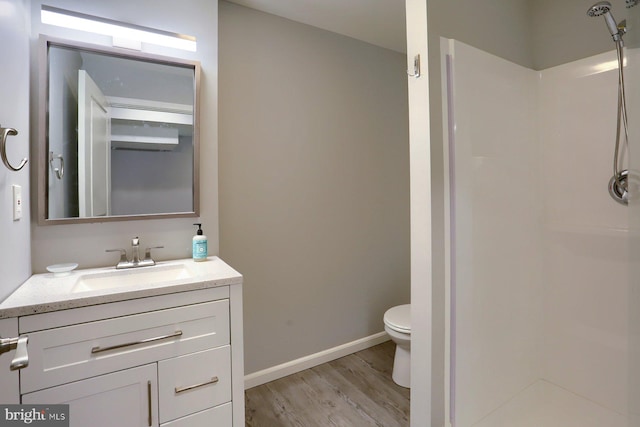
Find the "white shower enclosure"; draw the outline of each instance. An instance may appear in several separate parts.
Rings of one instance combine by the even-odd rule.
[[[617,65],[614,51],[540,71],[528,69],[453,40],[442,40],[444,122],[448,231],[447,279],[449,360],[449,419],[454,427],[631,427],[629,413],[633,374],[629,363],[632,277],[630,212],[638,209],[632,200],[630,208],[611,200],[606,187],[611,176],[617,100]]]

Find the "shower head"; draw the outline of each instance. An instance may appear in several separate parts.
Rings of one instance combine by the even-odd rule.
[[[639,2],[640,0],[626,0],[626,8],[630,8],[636,6]]]
[[[597,17],[609,12],[610,12],[611,7],[611,3],[607,1],[600,1],[589,8],[587,12],[587,15],[591,17]]]
[[[609,31],[614,40],[617,41],[621,39],[621,33],[615,20],[610,12],[611,7],[611,3],[607,1],[601,1],[591,6],[587,11],[587,16],[594,17],[603,16]]]

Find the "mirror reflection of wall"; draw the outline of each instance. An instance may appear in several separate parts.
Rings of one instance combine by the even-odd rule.
[[[82,61],[78,52],[62,49],[56,49],[56,53],[50,56],[49,69],[49,149],[54,155],[62,154],[63,158],[66,162],[63,178],[58,180],[53,168],[49,167],[48,179],[49,185],[49,218],[56,218],[79,217],[78,199],[77,154],[78,150],[77,143],[77,109],[78,71],[81,67]]]
[[[61,179],[55,174],[56,160],[49,166],[48,181],[48,219],[194,212],[194,143],[193,139],[194,89],[194,67],[189,67],[114,56],[65,46],[50,45],[48,50],[49,62],[48,152],[55,156],[61,154],[64,160],[64,174]],[[104,113],[95,114],[99,109],[104,109]],[[90,89],[94,82],[96,89]],[[106,124],[100,126],[100,119]]]

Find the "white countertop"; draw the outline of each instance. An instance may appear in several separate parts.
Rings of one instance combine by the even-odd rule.
[[[119,301],[221,286],[242,284],[243,276],[215,255],[202,262],[195,262],[190,259],[172,261],[158,262],[156,266],[117,270],[117,275],[135,274],[144,270],[170,268],[177,265],[184,265],[190,271],[190,277],[151,283],[140,283],[108,289],[79,291],[73,292],[79,280],[84,277],[96,277],[102,274],[116,272],[115,267],[76,270],[61,278],[51,273],[33,275],[23,284],[0,304],[0,319],[61,310]]]

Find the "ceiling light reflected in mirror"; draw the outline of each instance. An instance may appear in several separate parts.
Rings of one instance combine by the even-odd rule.
[[[118,40],[128,40],[140,43],[148,43],[167,47],[195,52],[197,46],[195,37],[154,29],[116,21],[43,5],[41,11],[41,19],[42,23],[72,29],[89,32],[102,35],[110,36],[114,39],[114,43]]]

